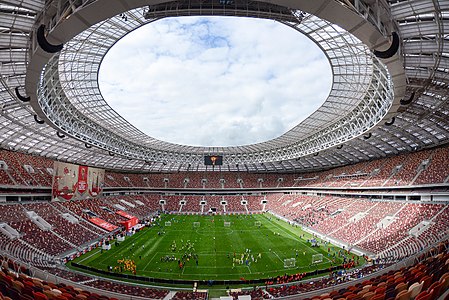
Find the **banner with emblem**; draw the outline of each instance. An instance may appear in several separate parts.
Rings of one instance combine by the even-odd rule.
[[[105,173],[103,169],[94,168],[86,166],[81,166],[73,164],[55,161],[53,171],[54,169],[52,188],[52,198],[62,198],[68,200],[79,200],[89,198],[94,198],[100,195],[104,186],[104,175]]]

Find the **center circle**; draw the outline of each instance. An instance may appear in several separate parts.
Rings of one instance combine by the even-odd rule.
[[[236,17],[178,17],[162,19],[143,26],[133,31],[117,42],[104,57],[99,71],[99,86],[103,96],[111,107],[140,130],[155,138],[178,144],[197,146],[236,146],[263,142],[277,137],[291,129],[313,112],[324,102],[329,93],[332,82],[332,74],[329,62],[319,47],[307,37],[292,28],[272,20]]]

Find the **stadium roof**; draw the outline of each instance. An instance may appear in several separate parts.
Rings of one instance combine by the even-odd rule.
[[[172,1],[168,2],[154,1],[27,1],[1,1],[0,6],[0,142],[2,148],[32,153],[56,159],[106,168],[142,171],[156,171],[205,170],[203,154],[220,154],[224,156],[224,165],[213,170],[270,172],[311,171],[406,152],[447,143],[449,137],[448,72],[448,33],[443,30],[449,26],[449,3],[445,1],[339,1],[335,0],[303,1]],[[331,93],[323,105],[307,119],[280,137],[263,143],[233,147],[196,147],[173,144],[148,137],[130,124],[109,107],[99,92],[97,78],[102,57],[116,41],[132,30],[161,18],[181,15],[231,15],[274,19],[307,35],[319,45],[330,61],[334,77]],[[399,48],[395,48],[395,32],[399,35]]]

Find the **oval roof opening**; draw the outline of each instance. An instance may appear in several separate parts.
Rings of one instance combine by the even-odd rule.
[[[179,17],[162,19],[139,28],[118,41],[105,56],[100,68],[99,85],[103,96],[111,107],[140,130],[155,138],[172,143],[196,146],[233,146],[259,143],[278,137],[292,128],[322,105],[329,93],[332,82],[332,73],[328,60],[318,46],[307,37],[292,28],[271,20],[236,17]]]

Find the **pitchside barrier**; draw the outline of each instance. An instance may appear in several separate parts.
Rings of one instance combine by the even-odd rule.
[[[98,269],[93,267],[87,266],[72,262],[72,266],[81,269],[89,271],[101,275],[106,275],[118,279],[126,279],[133,280],[145,283],[159,283],[188,285],[192,285],[199,280],[188,280],[168,279],[148,277],[136,275],[113,272],[110,272],[102,269]],[[249,285],[254,284],[263,284],[270,278],[260,278],[262,279],[247,280],[243,281],[239,279],[237,280],[214,280],[214,285],[221,285],[240,284],[244,283]],[[320,270],[307,272],[306,275],[307,276],[313,275],[314,276],[322,274],[325,275],[335,270],[339,269],[338,265],[333,267]]]

